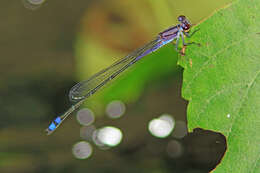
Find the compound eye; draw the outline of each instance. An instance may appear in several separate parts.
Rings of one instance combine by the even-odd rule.
[[[185,30],[189,30],[190,26],[191,25],[184,25],[183,28]]]
[[[179,23],[180,22],[183,22],[186,18],[184,15],[180,15],[178,18]]]

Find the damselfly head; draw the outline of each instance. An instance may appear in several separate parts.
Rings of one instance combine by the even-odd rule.
[[[180,15],[178,18],[178,20],[181,24],[181,26],[183,29],[184,30],[189,30],[191,26],[191,24],[188,20],[184,15]]]
[[[183,15],[181,15],[178,17],[178,21],[182,23],[184,23],[182,22],[186,20],[186,17]]]

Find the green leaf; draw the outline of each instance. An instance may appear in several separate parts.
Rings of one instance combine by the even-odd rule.
[[[192,37],[192,41],[200,43],[202,46],[192,45],[186,49],[186,55],[180,58],[179,63],[184,69],[184,75],[182,93],[183,97],[189,101],[187,113],[188,125],[189,131],[198,127],[223,133],[227,140],[227,150],[220,164],[213,172],[233,173],[246,173],[244,172],[256,173],[260,173],[260,72],[260,0],[237,0],[231,5],[219,11],[198,26],[201,29]]]

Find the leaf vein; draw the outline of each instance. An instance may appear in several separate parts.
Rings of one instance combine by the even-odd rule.
[[[200,53],[198,54],[200,54],[207,57],[209,59],[205,61],[199,70],[195,72],[195,73],[191,79],[192,80],[187,81],[187,84],[184,90],[186,90],[190,89],[190,87],[195,78],[197,78],[198,75],[205,69],[206,65],[208,65],[211,61],[215,60],[215,59],[217,56],[218,55],[224,52],[224,51],[229,49],[229,48],[238,44],[249,39],[251,35],[251,34],[249,35],[243,39],[233,42],[219,51],[214,55],[213,54],[211,59],[210,56]]]
[[[247,97],[248,97],[249,90],[251,89],[257,78],[260,73],[260,69],[253,78],[248,84],[248,88],[245,93],[243,97],[242,96],[242,101],[238,103],[242,103],[238,106],[237,105],[238,110],[237,115],[239,115],[239,113],[240,113],[243,106],[245,102]],[[229,135],[232,131],[233,125],[236,120],[238,116],[236,116],[236,117],[231,124],[230,133],[229,132],[226,137],[228,140]]]

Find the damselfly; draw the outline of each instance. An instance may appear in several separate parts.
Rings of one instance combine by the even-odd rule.
[[[182,39],[182,45],[185,46],[187,45],[184,39],[184,35],[189,37],[196,32],[194,31],[190,36],[188,31],[192,25],[185,16],[182,15],[177,18],[180,23],[158,34],[156,38],[147,44],[140,48],[134,51],[120,60],[119,60],[110,66],[97,73],[91,77],[87,80],[80,82],[71,88],[69,95],[70,100],[74,102],[74,103],[63,115],[59,116],[54,119],[46,130],[48,135],[55,131],[64,120],[83,103],[84,100],[92,95],[104,85],[143,57],[157,50],[166,44],[175,40],[176,40],[176,49],[178,52],[178,46],[180,38]]]

